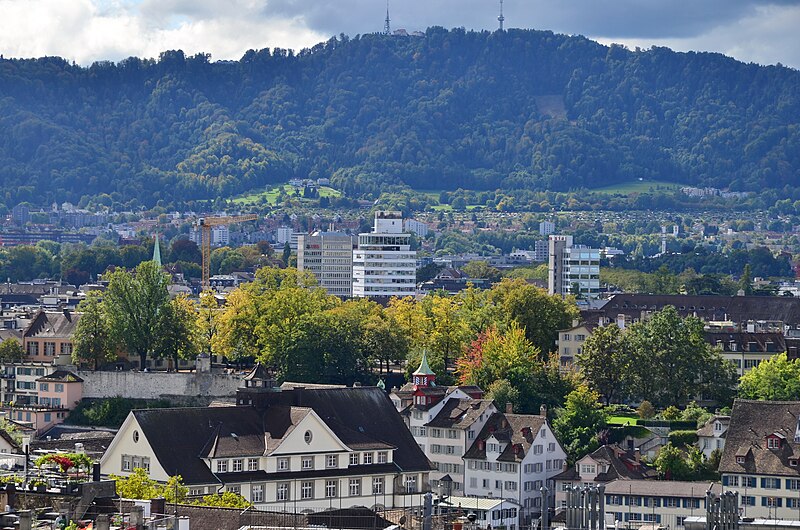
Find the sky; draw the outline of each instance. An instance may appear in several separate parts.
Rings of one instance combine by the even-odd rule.
[[[189,55],[200,52],[211,53],[212,60],[239,59],[247,50],[274,47],[302,49],[342,33],[352,36],[383,30],[386,0],[0,0],[0,54],[6,57],[36,57],[54,54],[87,66],[97,60],[118,61],[130,56],[157,57],[162,50],[181,49]],[[717,51],[746,62],[786,65],[800,70],[800,0],[504,0],[505,27],[544,29],[559,33],[584,35],[605,44],[618,43],[631,47],[665,46],[681,51]],[[390,0],[391,29],[423,30],[430,26],[496,29],[500,0]]]

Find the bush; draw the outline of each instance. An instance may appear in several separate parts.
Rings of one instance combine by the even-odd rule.
[[[117,396],[113,398],[98,400],[83,400],[69,416],[67,423],[77,425],[97,426],[119,428],[132,409],[139,408],[168,408],[172,404],[166,400],[158,400],[154,401],[130,399]]]
[[[691,430],[676,430],[669,433],[668,437],[669,443],[673,445],[674,447],[683,448],[693,445],[697,442],[698,438],[696,432]]]
[[[646,401],[642,401],[637,411],[640,418],[645,419],[649,419],[655,416],[655,409],[649,401],[645,400]]]

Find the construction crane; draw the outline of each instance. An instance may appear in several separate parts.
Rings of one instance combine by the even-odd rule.
[[[198,224],[201,234],[202,270],[202,287],[204,290],[210,288],[210,271],[211,231],[213,227],[226,225],[255,220],[259,217],[257,214],[248,214],[246,215],[219,217],[208,217],[199,219]]]

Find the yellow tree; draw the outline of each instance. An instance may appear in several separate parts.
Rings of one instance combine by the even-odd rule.
[[[403,334],[407,339],[409,348],[414,351],[418,351],[425,347],[431,323],[428,316],[422,308],[420,304],[411,297],[406,297],[402,298],[392,298],[385,312],[388,317],[399,326]]]
[[[225,308],[217,317],[217,330],[211,338],[211,346],[214,351],[230,359],[237,359],[243,357],[256,357],[259,352],[258,338],[256,334],[256,328],[258,321],[258,315],[255,297],[249,290],[240,288],[233,291],[228,295]]]
[[[214,351],[215,340],[220,328],[220,319],[222,312],[219,307],[216,297],[212,291],[204,291],[200,296],[200,301],[198,306],[196,323],[198,331],[199,344],[201,351],[211,355]]]
[[[459,313],[460,307],[459,300],[453,297],[442,295],[437,295],[432,297],[426,298],[425,309],[431,324],[426,342],[427,348],[433,354],[442,358],[445,369],[449,367],[453,361],[461,356],[469,334],[469,330]]]

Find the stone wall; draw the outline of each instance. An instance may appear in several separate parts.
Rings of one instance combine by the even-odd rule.
[[[177,401],[185,401],[219,399],[234,399],[237,389],[241,382],[241,377],[237,375],[190,372],[149,372],[127,371],[76,371],[84,381],[83,398],[106,398],[118,396],[135,399],[154,399],[165,398]]]

